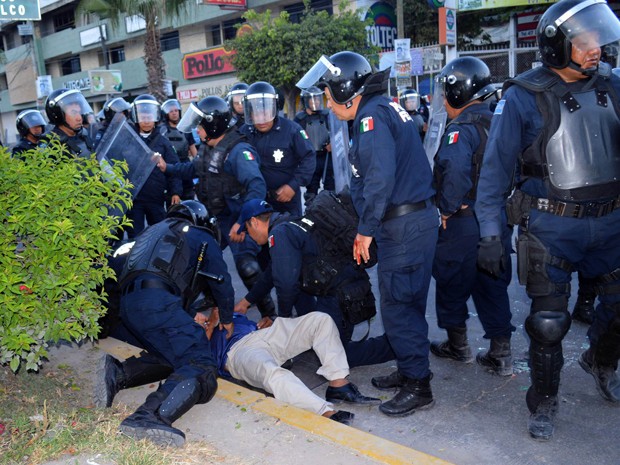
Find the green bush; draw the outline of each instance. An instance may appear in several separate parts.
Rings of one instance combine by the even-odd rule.
[[[47,147],[23,153],[20,158],[11,158],[6,149],[0,149],[0,195],[3,200],[4,212],[0,226],[0,297],[0,364],[8,364],[14,372],[24,363],[27,370],[37,370],[46,356],[48,343],[63,340],[79,341],[96,337],[99,330],[98,320],[105,312],[105,295],[101,289],[104,278],[114,276],[106,261],[110,240],[119,225],[124,226],[124,220],[108,215],[110,208],[124,210],[130,205],[131,197],[123,175],[126,165],[122,164],[103,170],[95,158],[87,159],[67,157],[58,141],[52,141]]]

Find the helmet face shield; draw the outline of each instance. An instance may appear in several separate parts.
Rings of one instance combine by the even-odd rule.
[[[177,126],[177,129],[181,132],[185,133],[189,133],[196,129],[203,119],[208,120],[206,119],[212,118],[211,115],[206,115],[201,111],[197,107],[194,103],[191,103],[188,109],[184,114]]]
[[[80,91],[76,90],[71,90],[58,96],[58,98],[53,101],[52,104],[59,107],[66,118],[68,116],[76,117],[78,116],[83,117],[94,112]]]
[[[179,102],[175,99],[169,99],[164,102],[161,107],[162,112],[166,114],[173,110],[177,110],[181,113],[181,106]]]
[[[408,91],[410,92],[403,93],[400,98],[400,103],[403,108],[408,112],[417,111],[420,106],[420,96],[418,92]]]
[[[246,95],[244,99],[244,115],[246,123],[250,125],[269,123],[274,120],[277,114],[277,95],[275,94],[263,93],[265,94],[258,94]]]
[[[576,5],[558,18],[554,23],[546,28],[543,33],[551,38],[556,33],[556,29],[560,30],[572,44],[576,48],[584,52],[592,50],[620,40],[620,22],[604,0],[587,0]]]
[[[316,87],[312,87],[307,90],[302,92],[303,103],[305,108],[309,109],[314,112],[321,111],[324,107],[324,92]]]
[[[322,79],[320,78],[339,77],[341,74],[341,69],[331,63],[328,57],[323,54],[319,59],[301,79],[296,84],[297,87],[303,90],[315,85]]]
[[[158,102],[154,100],[140,100],[138,101],[134,101],[133,106],[132,114],[135,123],[155,123],[159,121],[160,117],[160,106]]]

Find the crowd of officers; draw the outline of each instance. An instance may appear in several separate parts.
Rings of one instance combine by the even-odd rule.
[[[473,56],[455,59],[440,72],[433,98],[443,102],[450,120],[431,165],[421,142],[430,120],[418,93],[408,88],[396,102],[385,96],[389,71],[376,72],[362,55],[346,51],[322,57],[296,85],[302,90],[303,108],[292,121],[278,114],[278,91],[268,82],[235,85],[225,99],[213,96],[191,104],[184,113],[176,99],[160,103],[150,95],[141,95],[130,104],[118,97],[105,103],[99,129],[88,131],[90,108],[79,91],[60,89],[49,95],[45,109],[52,130],[70,152],[81,157],[95,150],[114,114],[123,113],[159,160],[128,214],[134,225],[127,235],[137,243],[117,269],[121,286],[121,316],[144,347],[168,364],[166,383],[125,423],[125,432],[135,437],[180,437],[170,424],[197,402],[207,402],[216,390],[215,374],[223,375],[233,342],[255,330],[271,328],[277,316],[287,319],[316,309],[332,316],[349,364],[338,371],[337,381],[349,367],[396,359],[397,371],[371,379],[373,387],[397,392],[378,408],[388,416],[404,416],[433,404],[429,353],[464,364],[476,361],[498,376],[512,375],[511,335],[514,330],[507,289],[512,277],[511,257],[513,229],[517,225],[518,278],[533,301],[524,325],[530,340],[529,354],[531,385],[525,398],[530,414],[528,430],[533,439],[548,440],[553,434],[562,364],[562,340],[572,324],[568,308],[571,274],[578,271],[582,288],[572,318],[589,324],[590,347],[580,356],[579,365],[594,378],[597,390],[608,402],[620,403],[620,380],[616,373],[620,352],[620,141],[620,78],[601,59],[602,47],[620,39],[620,22],[603,0],[560,0],[541,17],[537,32],[543,65],[506,81],[500,101],[489,68]],[[321,188],[333,189],[328,109],[336,119],[349,122],[350,195],[360,221],[346,266],[354,270],[376,261],[384,335],[352,344],[337,301],[306,294],[299,281],[305,262],[322,251],[295,219],[303,216],[301,188],[306,187],[306,201],[311,201]],[[188,297],[198,276],[204,275],[219,311],[220,349],[215,356],[203,352],[208,345],[201,325],[210,326]],[[43,142],[46,123],[39,112],[29,109],[19,114],[16,126],[22,138],[13,150],[16,155]],[[271,353],[264,361],[238,362],[235,373],[271,393],[277,390],[269,381],[278,368]],[[146,381],[135,369],[107,361],[107,406],[118,389]],[[490,347],[474,356],[467,340],[468,298],[472,298]],[[435,278],[437,325],[448,333],[446,340],[430,342],[425,307],[431,277]],[[249,292],[236,305],[221,251],[229,246],[238,272]],[[239,337],[233,321],[255,303],[262,319]],[[375,402],[348,386],[346,394],[331,394],[332,401]],[[182,236],[189,226],[205,227],[211,240],[194,233]],[[184,315],[172,327],[168,313],[175,304]],[[198,151],[190,131],[195,130],[202,143]],[[275,285],[278,311],[269,291]],[[315,411],[322,414],[332,408],[321,404]],[[189,247],[185,257],[174,251]]]

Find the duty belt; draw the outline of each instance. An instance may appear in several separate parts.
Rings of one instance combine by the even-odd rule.
[[[399,205],[388,209],[384,216],[382,221],[388,221],[395,218],[417,211],[422,210],[428,207],[434,203],[434,199],[432,196],[431,198],[418,202]]]
[[[155,279],[144,279],[140,280],[138,279],[128,284],[122,291],[122,295],[126,295],[133,292],[140,290],[149,289],[160,289],[165,290],[175,295],[180,295],[180,293],[172,286],[168,284],[163,281]]]
[[[620,196],[616,198],[605,202],[590,202],[576,203],[540,198],[531,197],[530,207],[546,213],[550,213],[557,216],[574,218],[593,217],[601,217],[609,214],[615,210],[620,208]]]

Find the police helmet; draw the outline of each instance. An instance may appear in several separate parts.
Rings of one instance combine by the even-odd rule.
[[[47,97],[45,105],[45,112],[50,123],[57,126],[66,124],[66,113],[69,111],[73,112],[78,111],[82,117],[90,113],[94,112],[84,97],[79,90],[64,88],[53,90]],[[79,130],[80,128],[72,128],[70,129]],[[79,106],[79,110],[73,107]]]
[[[249,86],[244,96],[244,116],[246,123],[250,125],[267,123],[274,120],[277,115],[278,109],[278,94],[276,90],[270,83],[259,81]]]
[[[248,84],[240,82],[233,85],[230,90],[226,96],[226,100],[228,104],[232,107],[234,100],[239,102],[240,101],[242,102],[243,97],[248,89]]]
[[[407,111],[410,112],[417,111],[420,107],[421,97],[417,90],[411,88],[407,88],[400,94],[399,101],[400,105]]]
[[[473,57],[463,57],[453,60],[444,67],[438,77],[438,82],[442,84],[446,99],[452,108],[459,109],[471,102],[475,100],[488,98],[496,92],[496,88],[491,82],[491,74],[487,65],[480,59]]]
[[[207,139],[216,139],[224,134],[229,127],[232,117],[231,109],[225,100],[216,96],[209,96],[196,103],[191,103],[187,111],[177,126],[177,129],[182,132],[190,132],[200,125],[205,131],[207,135]]]
[[[195,226],[207,229],[220,244],[221,238],[221,234],[217,220],[215,217],[210,217],[208,210],[201,202],[194,200],[185,200],[178,204],[172,205],[168,210],[166,217],[169,218],[177,218],[186,220],[190,222]]]
[[[110,122],[117,113],[123,113],[127,117],[129,116],[129,112],[131,108],[131,105],[121,97],[117,97],[107,101],[104,105],[103,110],[105,121]]]
[[[162,103],[161,107],[161,111],[164,121],[169,121],[169,112],[175,109],[179,111],[179,119],[181,118],[182,112],[182,108],[180,102],[176,99],[168,99]]]
[[[323,109],[323,105],[324,91],[315,86],[311,86],[301,92],[301,98],[302,104],[305,109],[310,109],[311,111],[316,112]]]
[[[369,62],[362,55],[348,51],[343,51],[335,54],[330,57],[331,69],[321,76],[318,82],[317,87],[324,89],[326,86],[330,91],[331,97],[337,104],[345,104],[364,92],[367,79],[372,75],[373,70]]]
[[[575,64],[571,66],[572,45],[579,47],[579,42],[587,37],[589,43],[588,47],[596,46],[601,47],[620,39],[620,22],[605,0],[562,0],[547,9],[539,21],[536,33],[542,62],[549,67],[560,69],[568,67],[576,68]],[[583,34],[588,32],[593,34]]]
[[[160,119],[160,104],[151,94],[141,94],[131,103],[131,118],[133,122],[137,124],[141,122],[144,123],[157,123]]]
[[[39,138],[42,136],[45,129],[46,123],[43,117],[39,111],[32,109],[24,110],[19,113],[16,119],[16,128],[21,137],[26,137],[29,133],[29,129],[33,127],[40,126],[42,127],[42,131],[40,135],[36,135],[32,134],[34,137]]]

